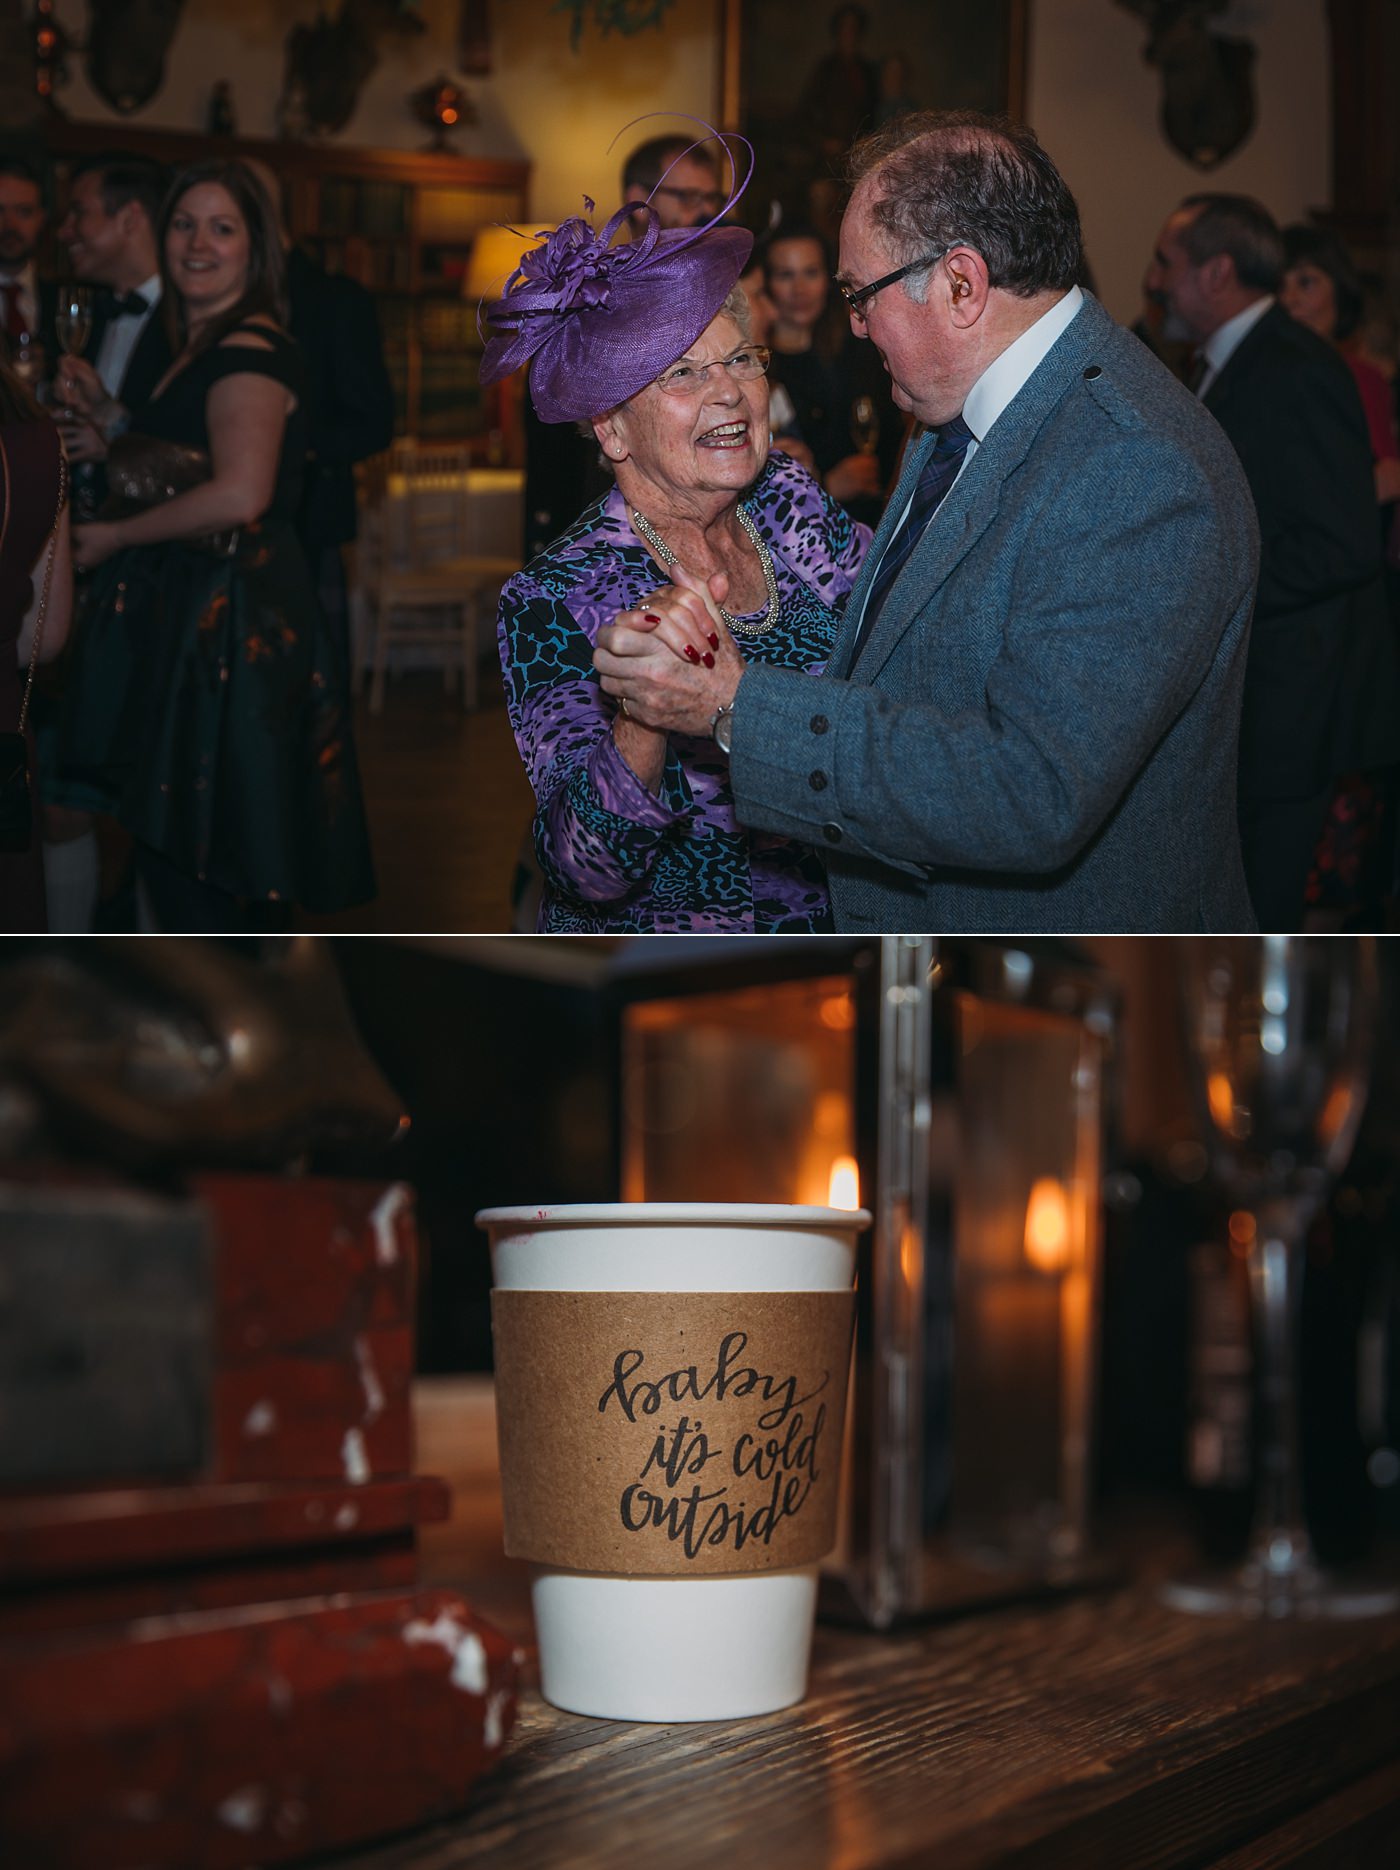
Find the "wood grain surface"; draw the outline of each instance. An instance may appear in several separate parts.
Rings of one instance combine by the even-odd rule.
[[[730,1724],[654,1726],[588,1720],[551,1709],[530,1689],[505,1758],[460,1818],[330,1862],[363,1870],[452,1870],[482,1864],[585,1870],[626,1863],[684,1870],[730,1861],[795,1870],[979,1870],[994,1865],[1139,1870],[1191,1865],[1237,1870],[1400,1863],[1400,1620],[1267,1626],[1187,1617],[1160,1605],[1156,1585],[1168,1555],[1137,1539],[1132,1582],[1096,1595],[997,1610],[884,1635],[818,1627],[809,1699],[787,1712]],[[525,1571],[500,1556],[491,1451],[489,1386],[467,1379],[418,1385],[419,1461],[457,1489],[453,1520],[424,1532],[424,1576],[462,1589],[500,1626],[529,1640]]]

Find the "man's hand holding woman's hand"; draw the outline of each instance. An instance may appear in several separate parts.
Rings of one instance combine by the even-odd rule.
[[[627,715],[654,729],[704,735],[719,707],[732,701],[746,665],[735,641],[718,610],[728,591],[728,578],[722,571],[704,580],[677,563],[671,569],[672,583],[656,591],[640,608],[618,613],[614,623],[599,632],[593,657],[604,691],[626,704]]]

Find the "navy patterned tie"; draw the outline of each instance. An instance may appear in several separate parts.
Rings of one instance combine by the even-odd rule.
[[[943,426],[921,471],[903,524],[886,546],[866,600],[857,641],[852,654],[852,665],[864,646],[898,574],[921,539],[928,524],[958,474],[966,449],[975,437],[959,415]]]

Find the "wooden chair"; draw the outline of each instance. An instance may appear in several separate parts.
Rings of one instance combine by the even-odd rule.
[[[477,662],[483,612],[487,616],[502,583],[519,567],[519,558],[472,553],[468,533],[470,454],[464,447],[423,447],[410,442],[398,442],[390,454],[382,484],[366,513],[359,554],[359,570],[367,602],[367,639],[356,661],[360,677],[369,668],[371,713],[382,711],[390,649],[398,648],[433,652],[441,664],[448,693],[459,683],[464,708],[474,708],[477,701]]]

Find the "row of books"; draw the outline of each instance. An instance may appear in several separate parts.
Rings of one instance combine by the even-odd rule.
[[[329,271],[347,275],[374,291],[410,291],[414,286],[412,254],[406,245],[373,245],[357,235],[343,240],[313,236],[304,242]]]
[[[319,199],[315,222],[322,235],[360,234],[370,238],[405,238],[411,230],[411,188],[399,183],[323,176],[319,184]]]

